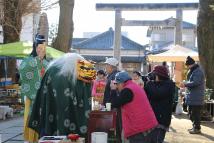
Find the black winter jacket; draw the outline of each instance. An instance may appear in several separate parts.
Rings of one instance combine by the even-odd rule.
[[[111,85],[111,80],[115,80],[115,76],[118,71],[116,70],[114,71],[110,74],[107,76],[107,80],[105,89],[104,94],[104,98],[103,103],[105,106],[105,103],[110,102],[111,90],[110,83]]]
[[[170,123],[171,123],[172,107],[173,101],[173,97],[175,90],[175,84],[174,82],[170,80],[165,80],[167,81],[162,81],[158,82],[154,81],[150,81],[146,84],[145,89],[146,93],[154,112],[159,123],[160,124],[166,126],[164,127],[169,127]]]

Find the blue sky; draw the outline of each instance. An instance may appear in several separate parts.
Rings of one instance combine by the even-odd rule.
[[[114,30],[114,12],[106,11],[96,11],[95,6],[96,3],[174,3],[195,2],[199,2],[199,0],[75,0],[74,15],[73,14],[74,26],[74,34],[73,32],[75,38],[79,37],[83,37],[83,32],[104,32],[108,30],[110,26],[111,28],[112,26]],[[175,17],[175,12],[169,11],[162,12],[158,11],[148,12],[141,12],[137,11],[139,12],[122,12],[122,17],[128,20],[162,20],[166,19],[170,17]],[[146,36],[146,32],[148,27],[135,27],[131,26],[133,27],[122,27],[122,31],[124,31],[128,32],[128,37],[133,40],[141,44],[146,44],[150,41],[149,40]],[[195,10],[193,11],[184,11],[183,14],[183,20],[191,23],[196,24],[197,20],[197,11]],[[57,8],[50,10],[47,12],[50,25],[52,23],[58,23],[58,15],[59,11],[58,8]]]

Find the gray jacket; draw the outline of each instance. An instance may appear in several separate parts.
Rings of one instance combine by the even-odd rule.
[[[188,81],[189,82],[185,83],[185,88],[186,86],[188,90],[187,95],[187,100],[186,98],[187,105],[202,105],[204,104],[204,100],[205,84],[205,77],[203,72],[201,68],[197,65],[196,64],[193,68],[191,73],[189,74]]]

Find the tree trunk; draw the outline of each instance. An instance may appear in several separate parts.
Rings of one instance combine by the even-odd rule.
[[[4,10],[3,30],[4,39],[4,43],[7,43],[16,42],[20,40],[20,35],[22,24],[22,18],[19,4],[20,5],[19,1],[9,0],[4,0],[3,4]]]
[[[59,22],[58,33],[56,39],[53,44],[54,48],[55,48],[59,50],[64,52],[68,52],[70,48],[71,43],[73,35],[73,16],[74,0],[61,0],[59,1],[60,11]]]
[[[4,43],[7,43],[16,42],[20,40],[20,35],[22,24],[22,20],[21,15],[22,15],[21,13],[19,0],[4,0],[3,3],[3,8],[4,12],[3,23],[2,22],[3,27]],[[8,60],[7,71],[7,77],[12,77],[12,78],[14,82],[15,76],[16,60],[14,59],[10,59]],[[1,69],[0,70],[3,71],[4,71],[4,65],[0,65]],[[0,77],[5,77],[5,74],[1,74]],[[1,64],[4,64],[2,61]],[[3,73],[2,71],[1,73]]]
[[[214,5],[214,1],[212,0],[200,0],[200,5],[198,15],[197,33],[198,39],[199,58],[201,63],[201,64],[204,69],[206,77],[206,87],[212,89],[214,89],[214,82],[213,78],[214,72],[214,48],[214,12],[211,8],[210,5]]]

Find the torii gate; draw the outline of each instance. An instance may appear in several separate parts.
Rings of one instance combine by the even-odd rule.
[[[119,60],[120,62],[121,60],[120,52],[121,42],[121,26],[164,26],[175,27],[175,41],[174,39],[175,44],[183,45],[182,44],[182,24],[183,10],[194,10],[198,9],[198,3],[152,3],[140,4],[134,3],[136,4],[112,3],[97,3],[96,6],[96,10],[101,11],[115,11],[115,22],[114,43],[114,52],[113,56]],[[176,11],[176,22],[174,23],[170,21],[145,21],[131,20],[127,20],[123,19],[121,15],[122,11]]]

